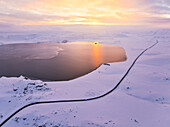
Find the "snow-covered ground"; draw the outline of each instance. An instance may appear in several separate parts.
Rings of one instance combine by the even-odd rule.
[[[101,66],[96,70],[82,77],[70,81],[58,82],[45,82],[26,79],[22,76],[18,78],[8,78],[4,77],[0,78],[0,122],[1,122],[19,108],[32,102],[51,100],[59,100],[88,98],[101,95],[114,87],[119,81],[128,69],[136,57],[146,48],[154,44],[158,39],[159,43],[157,45],[143,54],[129,73],[117,89],[105,97],[100,99],[87,102],[66,103],[50,104],[44,104],[28,107],[17,114],[4,125],[4,127],[55,127],[59,126],[68,127],[120,127],[170,127],[170,50],[170,29],[152,28],[141,26],[143,27],[115,26],[50,26],[48,27],[42,27],[38,29],[30,29],[30,27],[25,27],[18,29],[4,30],[0,30],[0,44],[17,43],[54,42],[71,41],[99,41],[99,43],[117,45],[122,46],[126,50],[128,58],[126,62],[116,63],[110,63],[110,66],[104,65]]]

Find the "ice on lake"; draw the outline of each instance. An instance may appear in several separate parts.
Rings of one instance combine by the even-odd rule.
[[[12,77],[16,77],[23,76],[33,79],[39,79],[45,81],[61,81],[70,80],[84,75],[94,70],[104,63],[119,62],[125,61],[127,59],[125,50],[119,46],[100,44],[95,43],[97,42],[72,42],[70,43],[31,43],[13,44],[1,45],[0,48],[0,76]]]

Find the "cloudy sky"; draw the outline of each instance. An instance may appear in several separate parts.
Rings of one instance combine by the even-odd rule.
[[[108,25],[112,24],[125,25],[143,25],[147,24],[154,25],[166,24],[167,26],[170,25],[170,0],[0,0],[0,23],[8,24],[23,25],[40,25],[45,24],[43,25],[69,24],[103,24]]]

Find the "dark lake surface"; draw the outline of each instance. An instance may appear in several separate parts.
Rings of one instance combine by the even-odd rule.
[[[94,70],[104,63],[121,62],[127,59],[125,50],[119,46],[110,45],[98,44],[94,42],[71,42],[67,43],[30,43],[14,44],[0,45],[0,77],[4,76],[9,77],[18,77],[22,75],[31,79],[39,79],[45,81],[65,81],[73,79],[84,75]]]

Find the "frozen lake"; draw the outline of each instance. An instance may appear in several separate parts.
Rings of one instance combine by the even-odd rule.
[[[125,50],[119,46],[99,44],[95,42],[72,42],[70,43],[31,43],[13,44],[1,45],[0,48],[0,76],[13,77],[18,77],[22,75],[31,79],[39,79],[45,81],[64,81],[73,79],[79,77],[88,73],[94,70],[104,63],[108,63],[125,61],[127,59]]]

